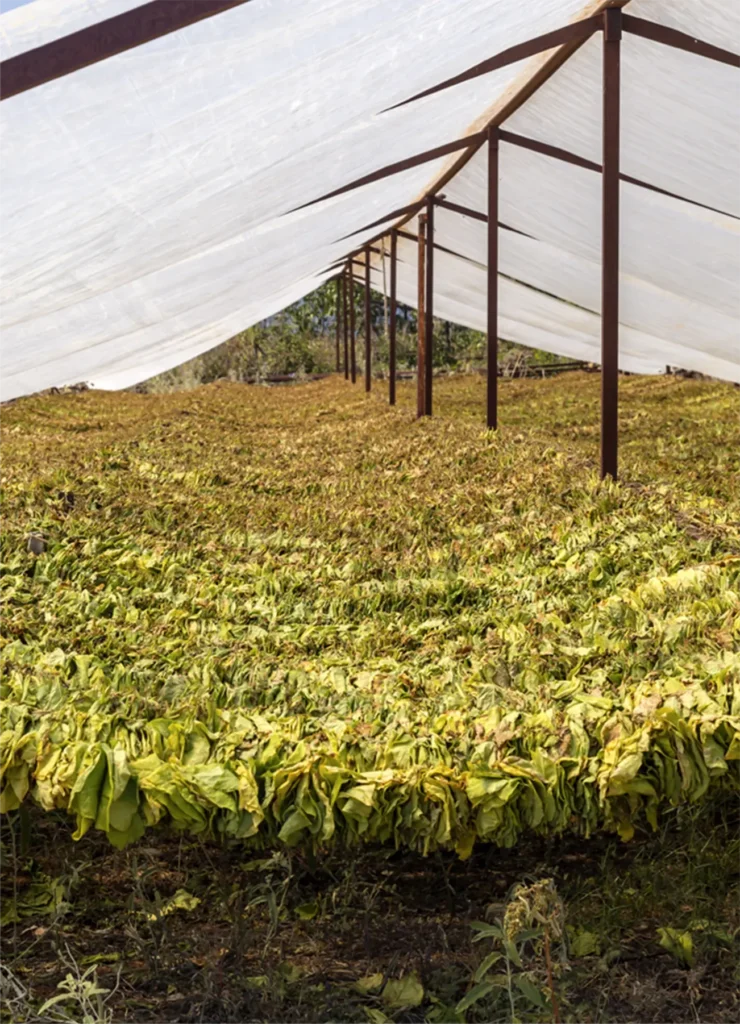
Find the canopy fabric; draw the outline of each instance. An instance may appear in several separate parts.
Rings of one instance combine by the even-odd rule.
[[[307,0],[255,0],[1,102],[2,142],[0,304],[2,399],[83,380],[101,388],[126,387],[203,352],[300,298],[336,272],[330,267],[379,229],[344,237],[422,196],[454,158],[433,161],[302,210],[297,207],[380,167],[471,133],[524,83],[543,60],[523,61],[388,112],[383,110],[507,48],[594,13],[600,0]],[[620,367],[641,372],[661,372],[669,364],[740,382],[740,193],[737,112],[740,107],[740,73],[734,68],[626,34],[622,44],[622,171],[675,196],[622,183]],[[500,220],[525,234],[500,230],[500,336],[568,356],[599,361],[601,174],[502,142],[500,157]],[[504,123],[506,129],[601,162],[601,34],[590,39]],[[476,220],[438,208],[435,241],[458,255],[437,251],[434,303],[435,315],[485,330],[486,226]],[[0,46],[3,60],[138,5],[134,0],[35,0],[0,17]],[[678,5],[668,0],[630,0],[628,11],[732,50],[740,34],[740,8],[731,0]],[[480,150],[443,188],[447,199],[485,211],[486,153]],[[399,241],[398,297],[416,304],[416,244]],[[373,256],[373,284],[382,288],[380,257]]]

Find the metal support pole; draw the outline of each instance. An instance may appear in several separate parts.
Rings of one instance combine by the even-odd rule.
[[[493,126],[488,129],[488,165],[487,250],[487,429],[497,429],[498,337],[498,188],[499,166],[499,140],[497,127]]]
[[[425,406],[425,298],[424,292],[425,286],[426,219],[426,215],[421,214],[418,221],[418,288],[417,311],[417,418],[424,416]]]
[[[370,270],[370,251],[369,246],[365,248],[365,390],[368,394],[371,389],[371,313]]]
[[[427,240],[426,263],[426,279],[425,296],[426,300],[425,315],[425,400],[424,415],[432,416],[433,366],[433,291],[434,269],[434,199],[431,195],[427,201]]]
[[[339,374],[341,366],[340,349],[341,319],[342,283],[342,276],[337,276],[336,315],[336,342],[335,346],[336,366],[336,373]]]
[[[349,280],[349,293],[350,297],[349,306],[350,353],[350,374],[352,383],[356,384],[356,293],[354,277],[351,273]]]
[[[620,8],[609,8],[604,11],[603,56],[603,155],[602,178],[602,277],[601,344],[601,476],[617,479],[618,435],[618,348],[619,326],[619,203],[620,181],[620,44],[622,28],[622,13]]]
[[[351,265],[342,275],[343,283],[343,340],[344,362],[344,374],[345,380],[349,378],[348,355],[348,318],[347,314],[348,290],[348,286],[352,279]]]
[[[390,304],[389,327],[389,405],[396,405],[396,332],[397,298],[397,230],[392,228],[390,242]]]

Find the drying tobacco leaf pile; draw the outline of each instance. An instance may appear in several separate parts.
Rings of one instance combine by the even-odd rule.
[[[511,846],[525,833],[615,831],[628,840],[636,829],[656,827],[667,807],[711,802],[740,787],[740,393],[729,385],[633,377],[621,381],[622,484],[597,481],[598,377],[577,373],[548,381],[505,382],[499,436],[481,430],[484,382],[463,377],[438,384],[435,419],[414,420],[412,386],[401,388],[398,408],[389,410],[379,386],[370,399],[340,379],[279,390],[218,383],[185,394],[88,393],[26,398],[3,409],[3,538],[2,811],[14,811],[25,802],[70,812],[79,838],[93,828],[122,848],[161,823],[196,834],[230,836],[252,845],[319,849],[333,843],[381,842],[424,852],[447,848],[466,858],[477,842]],[[33,532],[42,539],[40,554],[28,550]]]

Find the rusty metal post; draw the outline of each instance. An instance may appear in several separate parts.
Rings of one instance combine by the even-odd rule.
[[[341,366],[340,349],[341,319],[342,283],[342,276],[337,276],[336,317],[336,342],[335,346],[336,366],[336,373],[339,374]]]
[[[349,281],[350,296],[349,307],[350,352],[350,374],[352,383],[356,384],[356,294],[355,283],[353,274],[350,274]]]
[[[430,196],[427,201],[426,276],[425,298],[426,302],[425,311],[425,392],[424,415],[432,416],[433,368],[433,293],[434,271],[434,197]]]
[[[618,349],[619,327],[619,220],[620,176],[620,46],[622,27],[622,13],[620,8],[609,8],[604,11],[603,56],[603,153],[602,180],[602,272],[601,353],[601,476],[617,479],[618,439]]]
[[[396,331],[397,297],[397,230],[392,228],[390,243],[390,305],[389,328],[389,404],[393,406],[396,402]]]
[[[365,360],[365,390],[368,394],[371,389],[371,306],[370,275],[370,248],[366,245],[365,252]]]
[[[348,290],[349,283],[352,279],[351,263],[349,269],[346,268],[342,276],[343,284],[343,340],[344,362],[344,374],[345,380],[349,378],[348,355],[348,318],[347,314]]]
[[[497,429],[498,337],[498,204],[499,150],[498,128],[493,126],[488,129],[488,193],[487,216],[488,220],[487,233],[487,429]]]
[[[417,311],[417,418],[424,417],[425,403],[425,272],[426,232],[426,215],[420,214],[418,221],[418,288]]]

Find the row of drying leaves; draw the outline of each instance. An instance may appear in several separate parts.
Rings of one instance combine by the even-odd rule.
[[[78,838],[95,826],[121,847],[161,820],[196,833],[215,832],[266,844],[368,840],[469,854],[476,839],[510,846],[525,831],[616,829],[626,839],[670,805],[708,800],[740,783],[740,586],[740,424],[738,392],[724,385],[633,378],[622,383],[622,464],[628,485],[601,485],[594,474],[599,379],[575,374],[550,381],[504,383],[500,437],[480,432],[483,382],[466,378],[440,384],[436,419],[415,423],[410,385],[394,411],[340,381],[273,390],[223,384],[176,395],[78,394],[27,399],[4,410],[2,811],[15,810],[26,798],[76,816]],[[42,531],[48,547],[38,558],[25,549],[29,530]]]

